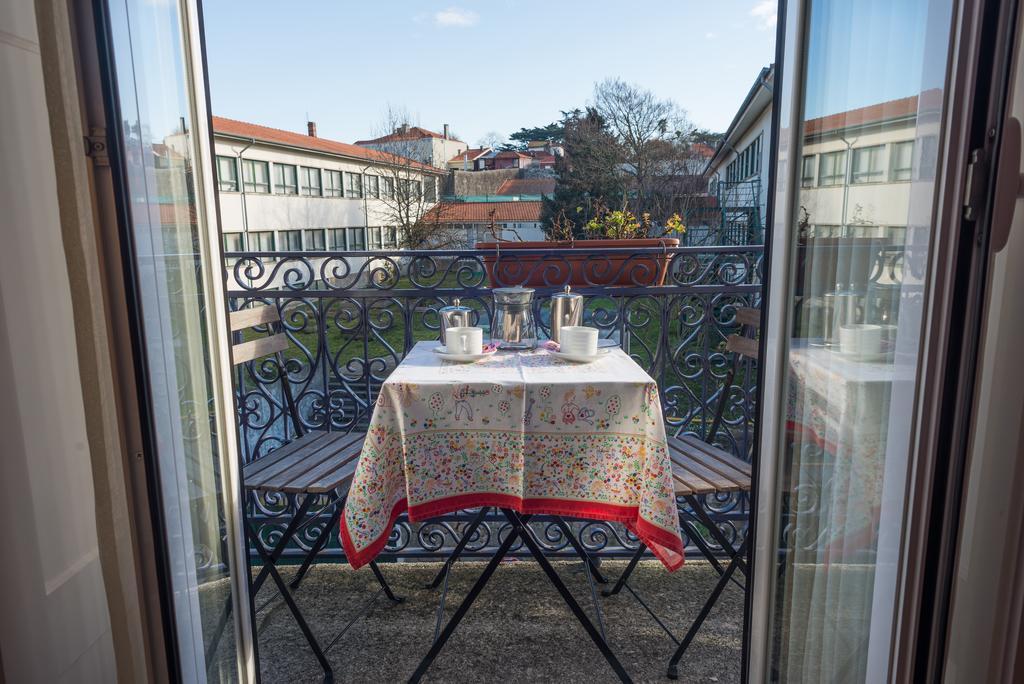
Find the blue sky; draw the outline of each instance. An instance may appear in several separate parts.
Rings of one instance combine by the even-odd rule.
[[[930,88],[940,87],[944,81],[946,42],[950,9],[947,0],[856,0],[816,0],[812,5],[808,46],[807,89],[805,93],[805,115],[808,119],[909,96]],[[928,35],[934,36],[931,43],[925,43]]]
[[[215,114],[303,132],[307,115],[317,122],[320,136],[347,141],[368,137],[380,128],[388,105],[409,110],[415,123],[437,131],[444,123],[471,145],[492,130],[506,136],[522,127],[545,124],[559,118],[559,111],[587,104],[596,81],[617,76],[677,102],[698,126],[724,131],[761,68],[774,60],[775,8],[774,0],[671,0],[651,1],[477,0],[356,2],[297,0],[292,2],[204,0],[212,107]]]

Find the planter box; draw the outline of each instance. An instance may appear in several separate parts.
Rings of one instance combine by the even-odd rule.
[[[474,247],[481,250],[498,250],[500,255],[485,255],[483,261],[491,286],[560,287],[566,284],[576,287],[605,286],[656,286],[664,283],[671,254],[631,254],[633,250],[641,249],[678,247],[680,241],[676,238],[614,240],[610,239],[584,240],[571,242],[538,241],[528,242],[478,242]],[[546,250],[548,254],[517,255],[506,258],[504,254],[520,250]],[[594,252],[590,250],[610,248],[621,250],[619,254],[612,252]]]

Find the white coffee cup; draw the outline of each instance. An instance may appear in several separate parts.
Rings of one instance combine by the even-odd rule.
[[[882,326],[873,324],[848,324],[840,326],[840,349],[842,353],[854,356],[870,356],[879,354],[881,350],[882,334]]]
[[[452,327],[445,330],[446,349],[448,353],[457,354],[478,354],[482,353],[483,341],[483,330],[479,327]]]
[[[598,332],[596,328],[585,326],[567,326],[560,329],[560,349],[562,353],[586,356],[594,356],[597,352]]]

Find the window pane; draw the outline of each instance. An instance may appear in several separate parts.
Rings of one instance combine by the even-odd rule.
[[[311,251],[322,251],[326,249],[325,237],[325,233],[323,229],[310,229],[305,231],[305,236],[304,249]]]
[[[780,341],[785,359],[774,427],[782,437],[779,451],[770,455],[777,464],[779,519],[772,521],[777,533],[762,558],[778,563],[769,638],[771,680],[785,682],[889,682],[894,614],[898,588],[913,413],[919,389],[916,385],[930,242],[933,231],[936,187],[930,181],[900,182],[891,169],[906,169],[908,151],[898,144],[935,136],[941,128],[952,0],[910,0],[906,2],[809,0],[803,29],[807,61],[802,81],[794,84],[803,118],[788,130],[798,131],[799,158],[818,156],[818,185],[796,188],[786,204],[793,207],[787,237],[794,267],[793,283],[771,293],[773,307],[786,307],[790,324]]]
[[[366,243],[365,228],[359,227],[357,228],[348,228],[348,250],[354,251],[366,249]]]
[[[350,173],[345,173],[345,185],[346,197],[353,198],[362,198],[362,177],[360,174]]]
[[[285,231],[280,231],[279,237],[281,251],[302,251],[302,231],[298,230],[287,230]]]
[[[231,192],[238,191],[238,186],[237,167],[235,158],[224,156],[216,156],[217,163],[218,183],[220,190]]]
[[[814,185],[815,171],[815,157],[812,155],[808,155],[803,158],[801,182],[802,187],[810,187]]]
[[[386,199],[394,199],[394,179],[389,177],[385,177],[380,180],[382,185],[381,190],[382,197]]]
[[[224,233],[223,236],[225,251],[230,252],[244,251],[244,233]]]
[[[365,178],[366,186],[366,193],[369,198],[379,198],[379,177],[367,175]]]
[[[297,177],[296,165],[274,164],[275,180],[275,192],[281,194],[289,194],[294,195],[298,194]]]
[[[911,180],[912,174],[914,142],[912,140],[896,143],[892,146],[890,154],[891,160],[891,179],[895,181]]]
[[[336,228],[330,230],[330,249],[340,251],[344,251],[347,249],[346,244],[346,228]]]
[[[302,167],[302,186],[301,190],[303,195],[310,196],[321,196],[321,180],[320,169],[306,167]]]
[[[248,233],[248,241],[251,250],[259,252],[268,252],[275,251],[275,244],[274,233],[271,231],[260,231],[258,232],[252,232]]]
[[[243,160],[243,187],[246,192],[263,193],[270,193],[269,172],[269,166],[268,162],[253,160]]]

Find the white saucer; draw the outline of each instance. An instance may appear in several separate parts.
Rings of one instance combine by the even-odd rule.
[[[875,363],[892,360],[893,355],[891,351],[884,351],[864,354],[853,352],[833,351],[836,355],[843,359],[852,362]]]
[[[557,358],[577,363],[586,363],[594,361],[607,354],[610,348],[599,348],[596,354],[592,355],[576,354],[572,354],[559,351],[549,351],[549,354]]]
[[[459,354],[449,353],[445,346],[438,346],[432,350],[447,361],[466,363],[476,361],[491,356],[497,352],[497,350],[486,351],[478,354]]]

